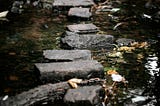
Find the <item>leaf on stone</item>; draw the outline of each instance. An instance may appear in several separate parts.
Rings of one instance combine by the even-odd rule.
[[[68,82],[72,87],[73,88],[77,88],[79,86],[76,84],[81,83],[82,79],[73,78],[73,79],[68,80]]]

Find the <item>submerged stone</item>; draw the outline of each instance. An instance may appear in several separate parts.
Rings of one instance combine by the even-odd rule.
[[[94,33],[98,31],[98,26],[97,28],[94,24],[90,23],[92,24],[83,24],[69,25],[68,24],[67,29],[72,32],[81,33]]]
[[[118,38],[120,39],[116,40],[116,42],[118,45],[119,46],[128,46],[132,43],[136,41],[133,39],[122,38]]]
[[[104,70],[102,65],[98,62],[94,60],[85,60],[81,61],[65,62],[48,63],[37,63],[36,62],[35,67],[40,73],[40,78],[43,83],[52,82],[57,82],[71,79],[72,78],[78,78],[87,79],[96,77],[103,78],[104,74]]]
[[[90,13],[90,8],[80,8],[74,7],[76,8],[70,8],[69,13],[68,11],[68,16],[76,17],[85,18],[90,18],[92,15],[91,11]]]
[[[43,53],[44,58],[49,60],[60,61],[67,61],[82,60],[91,60],[91,51],[87,50],[44,50]]]
[[[90,6],[94,5],[94,4],[93,0],[54,0],[53,5],[54,6]]]
[[[65,95],[64,97],[64,101],[67,105],[68,106],[99,106],[101,103],[104,96],[104,92],[105,92],[103,88],[101,86],[97,85],[93,86],[88,86],[80,87],[76,89],[69,89]]]
[[[113,44],[114,37],[111,35],[107,35],[91,34],[82,34],[82,35],[74,33],[68,33],[68,32],[65,34],[72,34],[70,35],[66,35],[65,37],[61,38],[62,43],[63,47],[61,48],[72,49],[92,49],[90,50],[94,49],[98,50],[102,49],[111,50],[115,47]]]

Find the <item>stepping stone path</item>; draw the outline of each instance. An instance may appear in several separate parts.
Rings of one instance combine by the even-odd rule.
[[[46,63],[36,63],[35,65],[38,70],[40,73],[40,78],[43,83],[53,82],[51,83],[53,83],[61,81],[65,81],[75,77],[75,78],[79,78],[86,79],[99,77],[102,78],[104,77],[104,71],[103,67],[100,63],[95,60],[84,60],[82,61],[65,62]]]
[[[90,18],[92,15],[91,11],[90,13],[90,8],[80,8],[76,7],[74,8],[70,8],[69,13],[68,11],[68,16],[73,17],[87,18]]]
[[[66,31],[61,38],[64,47],[66,45],[71,49],[82,49],[80,50],[44,50],[43,55],[45,60],[49,60],[48,63],[35,63],[35,69],[38,73],[37,77],[39,78],[43,85],[17,95],[12,98],[10,98],[5,101],[0,102],[0,105],[7,106],[11,104],[13,106],[17,105],[20,106],[28,106],[50,102],[54,103],[57,100],[63,100],[62,102],[66,103],[66,105],[71,106],[99,106],[103,100],[104,96],[101,95],[104,90],[100,84],[90,86],[86,85],[79,87],[75,89],[71,89],[71,87],[67,81],[73,78],[80,78],[84,80],[88,80],[91,78],[97,78],[104,79],[104,67],[97,61],[92,59],[90,50],[97,49],[109,49],[107,50],[113,49],[113,42],[114,38],[112,35],[108,35],[96,34],[100,30],[94,24],[90,23],[88,24],[80,24],[68,25]],[[47,7],[48,6],[54,8],[64,7],[69,8],[68,16],[72,16],[88,18],[91,17],[90,8],[85,7],[90,7],[94,4],[93,0],[42,0],[42,5]],[[81,8],[77,7],[81,5]],[[82,50],[84,49],[90,49],[88,50]],[[51,83],[53,84],[46,84]]]
[[[53,6],[57,6],[55,7],[61,6],[66,7],[64,6],[69,6],[73,7],[78,6],[92,6],[94,4],[93,0],[53,0]]]
[[[67,35],[61,39],[63,47],[69,49],[85,49],[100,50],[102,49],[111,50],[114,48],[114,45],[112,44],[114,39],[114,37],[110,35],[106,35],[92,34],[75,34],[77,33],[73,34],[72,32],[72,35]]]
[[[50,61],[68,61],[83,60],[91,60],[91,51],[87,50],[44,50],[43,53],[44,58]]]
[[[68,25],[67,28],[69,31],[82,34],[83,33],[94,33],[98,32],[98,26],[97,28],[94,24],[90,23],[91,24],[78,24],[72,25]]]
[[[101,103],[101,97],[105,96],[104,95],[104,91],[102,87],[102,86],[97,85],[95,86],[88,86],[80,87],[76,89],[69,89],[64,97],[64,101],[67,105],[68,106],[96,106]]]

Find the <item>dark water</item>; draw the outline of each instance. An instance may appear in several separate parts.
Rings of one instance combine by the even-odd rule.
[[[37,86],[39,83],[34,71],[34,63],[43,61],[42,51],[46,49],[59,49],[59,39],[60,35],[64,32],[66,25],[73,23],[74,22],[67,21],[67,17],[65,15],[61,15],[55,16],[50,14],[50,11],[45,10],[37,8],[29,8],[24,13],[19,15],[15,14],[10,14],[8,17],[10,21],[8,22],[4,22],[0,24],[0,91],[1,95],[14,95],[21,92]],[[138,41],[145,41],[150,42],[151,46],[144,50],[144,49],[137,50],[133,53],[128,53],[124,54],[125,59],[126,63],[121,62],[119,63],[114,62],[114,60],[108,60],[105,58],[102,59],[100,55],[96,57],[99,61],[103,63],[104,67],[118,67],[118,71],[120,74],[125,76],[126,80],[128,80],[128,89],[123,90],[123,86],[117,97],[111,104],[117,106],[128,106],[132,104],[136,106],[151,105],[156,105],[157,101],[159,101],[159,96],[160,92],[158,87],[159,83],[159,47],[159,41],[157,35],[159,33],[159,29],[157,24],[148,20],[141,18],[140,14],[144,12],[144,8],[136,9],[137,7],[133,8],[131,5],[135,4],[136,6],[144,4],[144,2],[138,2],[134,3],[128,2],[123,4],[121,12],[115,13],[114,16],[121,17],[116,21],[109,16],[108,17],[108,13],[102,14],[95,14],[91,22],[100,27],[101,33],[111,34],[115,36],[115,38],[120,38],[122,37],[135,39]],[[117,22],[123,22],[121,21],[128,23],[123,26],[119,28],[114,32],[113,29]],[[137,60],[137,54],[141,54],[144,58],[140,61]],[[91,21],[87,21],[88,24]],[[96,56],[97,54],[92,53]],[[80,21],[77,22],[80,23]]]

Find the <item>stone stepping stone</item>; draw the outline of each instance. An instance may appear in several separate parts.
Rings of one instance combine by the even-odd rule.
[[[79,33],[94,33],[98,32],[98,26],[97,28],[94,24],[90,23],[92,24],[83,24],[69,25],[68,24],[67,29],[72,32]]]
[[[103,88],[101,86],[97,85],[93,86],[88,86],[80,87],[76,89],[69,89],[65,95],[64,98],[64,102],[65,102],[67,106],[100,106],[100,102],[101,104],[103,97],[104,99],[104,92],[105,92]]]
[[[62,45],[61,47],[65,49],[86,49],[95,50],[93,49],[98,50],[105,49],[109,51],[112,50],[115,46],[113,45],[114,37],[111,35],[107,35],[91,34],[79,34],[70,32],[66,32],[61,39]]]
[[[59,61],[67,61],[82,60],[91,60],[91,51],[89,50],[44,50],[43,53],[44,58],[48,60]]]
[[[76,7],[74,8],[70,8],[69,13],[68,11],[68,16],[75,17],[86,18],[90,18],[92,15],[91,11],[90,13],[90,8],[80,8]]]
[[[64,6],[90,6],[94,5],[94,4],[93,0],[54,0],[53,5],[53,6],[57,6],[55,7],[59,6],[63,7]]]
[[[40,74],[40,81],[41,79],[42,83],[46,83],[50,82],[55,83],[55,82],[64,81],[68,80],[72,78],[79,78],[86,79],[98,77],[99,78],[103,78],[104,74],[104,70],[102,65],[98,62],[95,60],[82,60],[84,61],[80,61],[64,62],[48,63],[36,63],[35,66],[36,70],[38,70]]]

